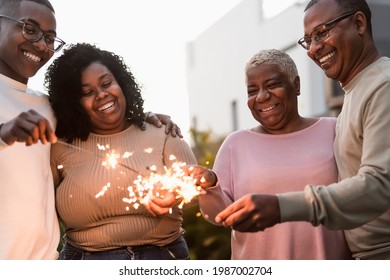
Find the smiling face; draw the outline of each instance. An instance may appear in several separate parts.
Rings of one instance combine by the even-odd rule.
[[[46,45],[43,39],[37,42],[32,42],[24,38],[22,31],[23,25],[14,20],[4,18],[0,18],[0,72],[4,75],[23,83],[27,83],[28,79],[36,74],[38,70],[48,62],[54,53],[47,49]],[[32,1],[21,1],[19,11],[10,16],[15,19],[24,21],[35,25],[49,34],[55,35],[56,25],[55,15],[49,8],[45,6]]]
[[[299,118],[297,103],[297,97],[300,93],[300,83],[298,75],[292,83],[285,73],[283,73],[278,65],[268,64],[264,64],[247,70],[246,75],[247,90],[248,96],[247,104],[253,116],[262,126],[266,133],[275,134],[282,134],[291,132],[296,130],[295,124]]]
[[[327,77],[338,81],[345,85],[361,70],[359,65],[362,60],[362,55],[364,52],[364,39],[362,39],[362,30],[358,21],[362,13],[356,13],[360,15],[353,15],[335,23],[329,31],[329,37],[319,43],[313,40],[307,53],[310,58],[322,69]],[[309,35],[317,28],[321,25],[334,19],[347,12],[352,12],[343,10],[332,0],[321,0],[308,9],[305,13],[304,18],[304,29],[305,35]]]
[[[125,118],[126,112],[126,101],[121,88],[113,75],[107,67],[98,62],[94,62],[87,67],[82,73],[81,81],[83,94],[80,101],[82,106],[85,110],[90,118],[91,126],[91,131],[98,134],[112,134],[125,130],[129,125]]]

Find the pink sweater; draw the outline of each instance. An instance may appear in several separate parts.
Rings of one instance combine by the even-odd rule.
[[[202,212],[209,221],[213,222],[216,213],[224,208],[223,203],[218,203],[219,197],[222,191],[226,205],[249,193],[275,194],[300,190],[307,184],[328,184],[337,181],[337,170],[333,154],[333,147],[335,118],[323,118],[310,127],[294,133],[279,135],[262,134],[247,130],[236,131],[226,138],[218,153],[214,167],[219,179],[219,185],[200,197],[200,204]],[[263,232],[251,233],[243,233],[232,231],[232,259],[329,259],[344,259],[350,257],[342,231],[331,231],[321,226],[313,227],[309,222],[292,222],[277,225]]]

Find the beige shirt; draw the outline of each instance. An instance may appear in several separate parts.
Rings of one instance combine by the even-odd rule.
[[[323,224],[330,229],[344,229],[349,246],[355,258],[382,259],[390,259],[390,113],[389,109],[390,99],[390,58],[382,57],[360,73],[344,88],[345,96],[343,108],[336,125],[336,134],[334,150],[341,181],[326,188],[322,186],[307,186],[304,192],[292,193],[279,195],[282,221],[291,221],[304,220],[309,221],[314,225]]]
[[[164,173],[164,165],[168,168],[175,162],[185,162],[189,164],[195,164],[196,160],[189,145],[182,139],[165,134],[164,128],[157,128],[148,124],[145,132],[133,125],[124,131],[111,135],[101,135],[91,134],[86,141],[75,140],[72,144],[76,147],[67,146],[59,143],[52,146],[52,167],[57,187],[56,194],[56,206],[61,219],[65,226],[67,241],[74,246],[89,251],[101,251],[126,246],[132,246],[150,244],[162,246],[172,242],[182,234],[182,209],[174,207],[172,213],[157,217],[152,217],[142,205],[138,208],[122,200],[129,197],[128,186],[134,186],[133,182],[140,174],[146,177],[151,173],[150,169],[156,168],[156,173]],[[102,165],[107,159],[107,154],[118,154],[118,163],[115,167]]]

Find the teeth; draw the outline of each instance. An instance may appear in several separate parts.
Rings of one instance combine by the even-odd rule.
[[[40,62],[41,60],[41,58],[29,52],[24,52],[24,56],[25,56],[29,59],[35,62]]]
[[[334,51],[330,53],[319,59],[319,62],[322,63],[326,62],[328,60],[334,56],[335,52]]]
[[[101,107],[97,109],[100,111],[104,111],[111,108],[112,106],[113,108],[114,102],[111,102],[107,103]]]
[[[277,106],[275,105],[264,109],[259,110],[262,112],[265,112],[271,110]]]

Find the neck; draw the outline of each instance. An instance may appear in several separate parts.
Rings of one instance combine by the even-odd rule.
[[[351,73],[349,77],[344,81],[340,81],[341,86],[343,87],[347,85],[353,78],[363,70],[380,58],[380,55],[376,47],[372,41],[371,42],[371,43],[367,45],[363,51],[361,56],[360,57],[360,62],[356,64],[355,70],[351,71]]]

